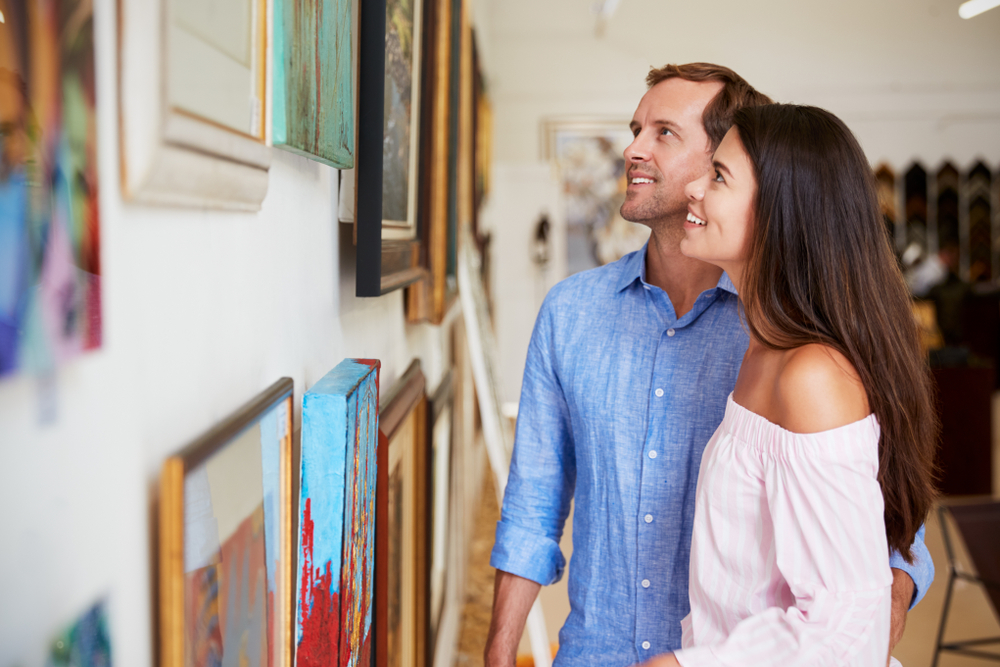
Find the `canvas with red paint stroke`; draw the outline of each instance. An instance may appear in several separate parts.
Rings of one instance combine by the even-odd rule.
[[[378,424],[378,360],[343,360],[303,396],[300,486],[299,593],[296,609],[296,667],[362,667],[370,663],[371,647],[376,455]]]
[[[262,504],[244,519],[222,545],[214,561],[185,575],[185,667],[220,667],[224,664],[244,665],[248,667],[265,667],[270,664],[268,609],[267,600],[264,509]]]

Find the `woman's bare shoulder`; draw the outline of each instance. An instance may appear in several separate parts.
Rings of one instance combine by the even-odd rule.
[[[870,414],[866,393],[855,368],[845,356],[833,348],[819,344],[810,344],[786,352],[777,380],[775,390],[775,414],[778,424],[787,430],[798,433],[816,433],[846,425],[863,419]]]

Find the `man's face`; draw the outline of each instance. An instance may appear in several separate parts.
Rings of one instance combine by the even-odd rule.
[[[711,146],[702,122],[704,108],[723,87],[719,82],[695,82],[674,78],[659,82],[643,96],[630,124],[635,139],[625,150],[628,185],[620,215],[627,220],[642,223],[654,228],[665,222],[670,223],[680,232],[687,213],[687,199],[684,191],[686,184],[705,174],[711,165]]]

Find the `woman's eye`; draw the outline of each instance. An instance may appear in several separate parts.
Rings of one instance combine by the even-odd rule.
[[[724,183],[725,182],[723,177],[719,171],[718,169],[715,170],[715,176],[713,180],[716,182]]]

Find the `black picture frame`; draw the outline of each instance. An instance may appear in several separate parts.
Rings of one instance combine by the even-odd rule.
[[[357,257],[356,266],[356,297],[377,297],[420,281],[427,273],[424,263],[421,228],[423,205],[423,168],[418,174],[416,238],[403,240],[382,240],[382,223],[383,164],[382,160],[385,92],[385,56],[386,0],[362,0],[360,9],[359,46],[358,130],[356,160],[356,203],[355,214]],[[417,77],[424,87],[428,76],[427,56],[428,6],[434,2],[424,2],[422,9],[422,59]],[[425,114],[421,112],[419,125],[412,130],[420,134],[418,163],[423,164],[424,145],[422,128]],[[422,95],[421,108],[427,106]]]

